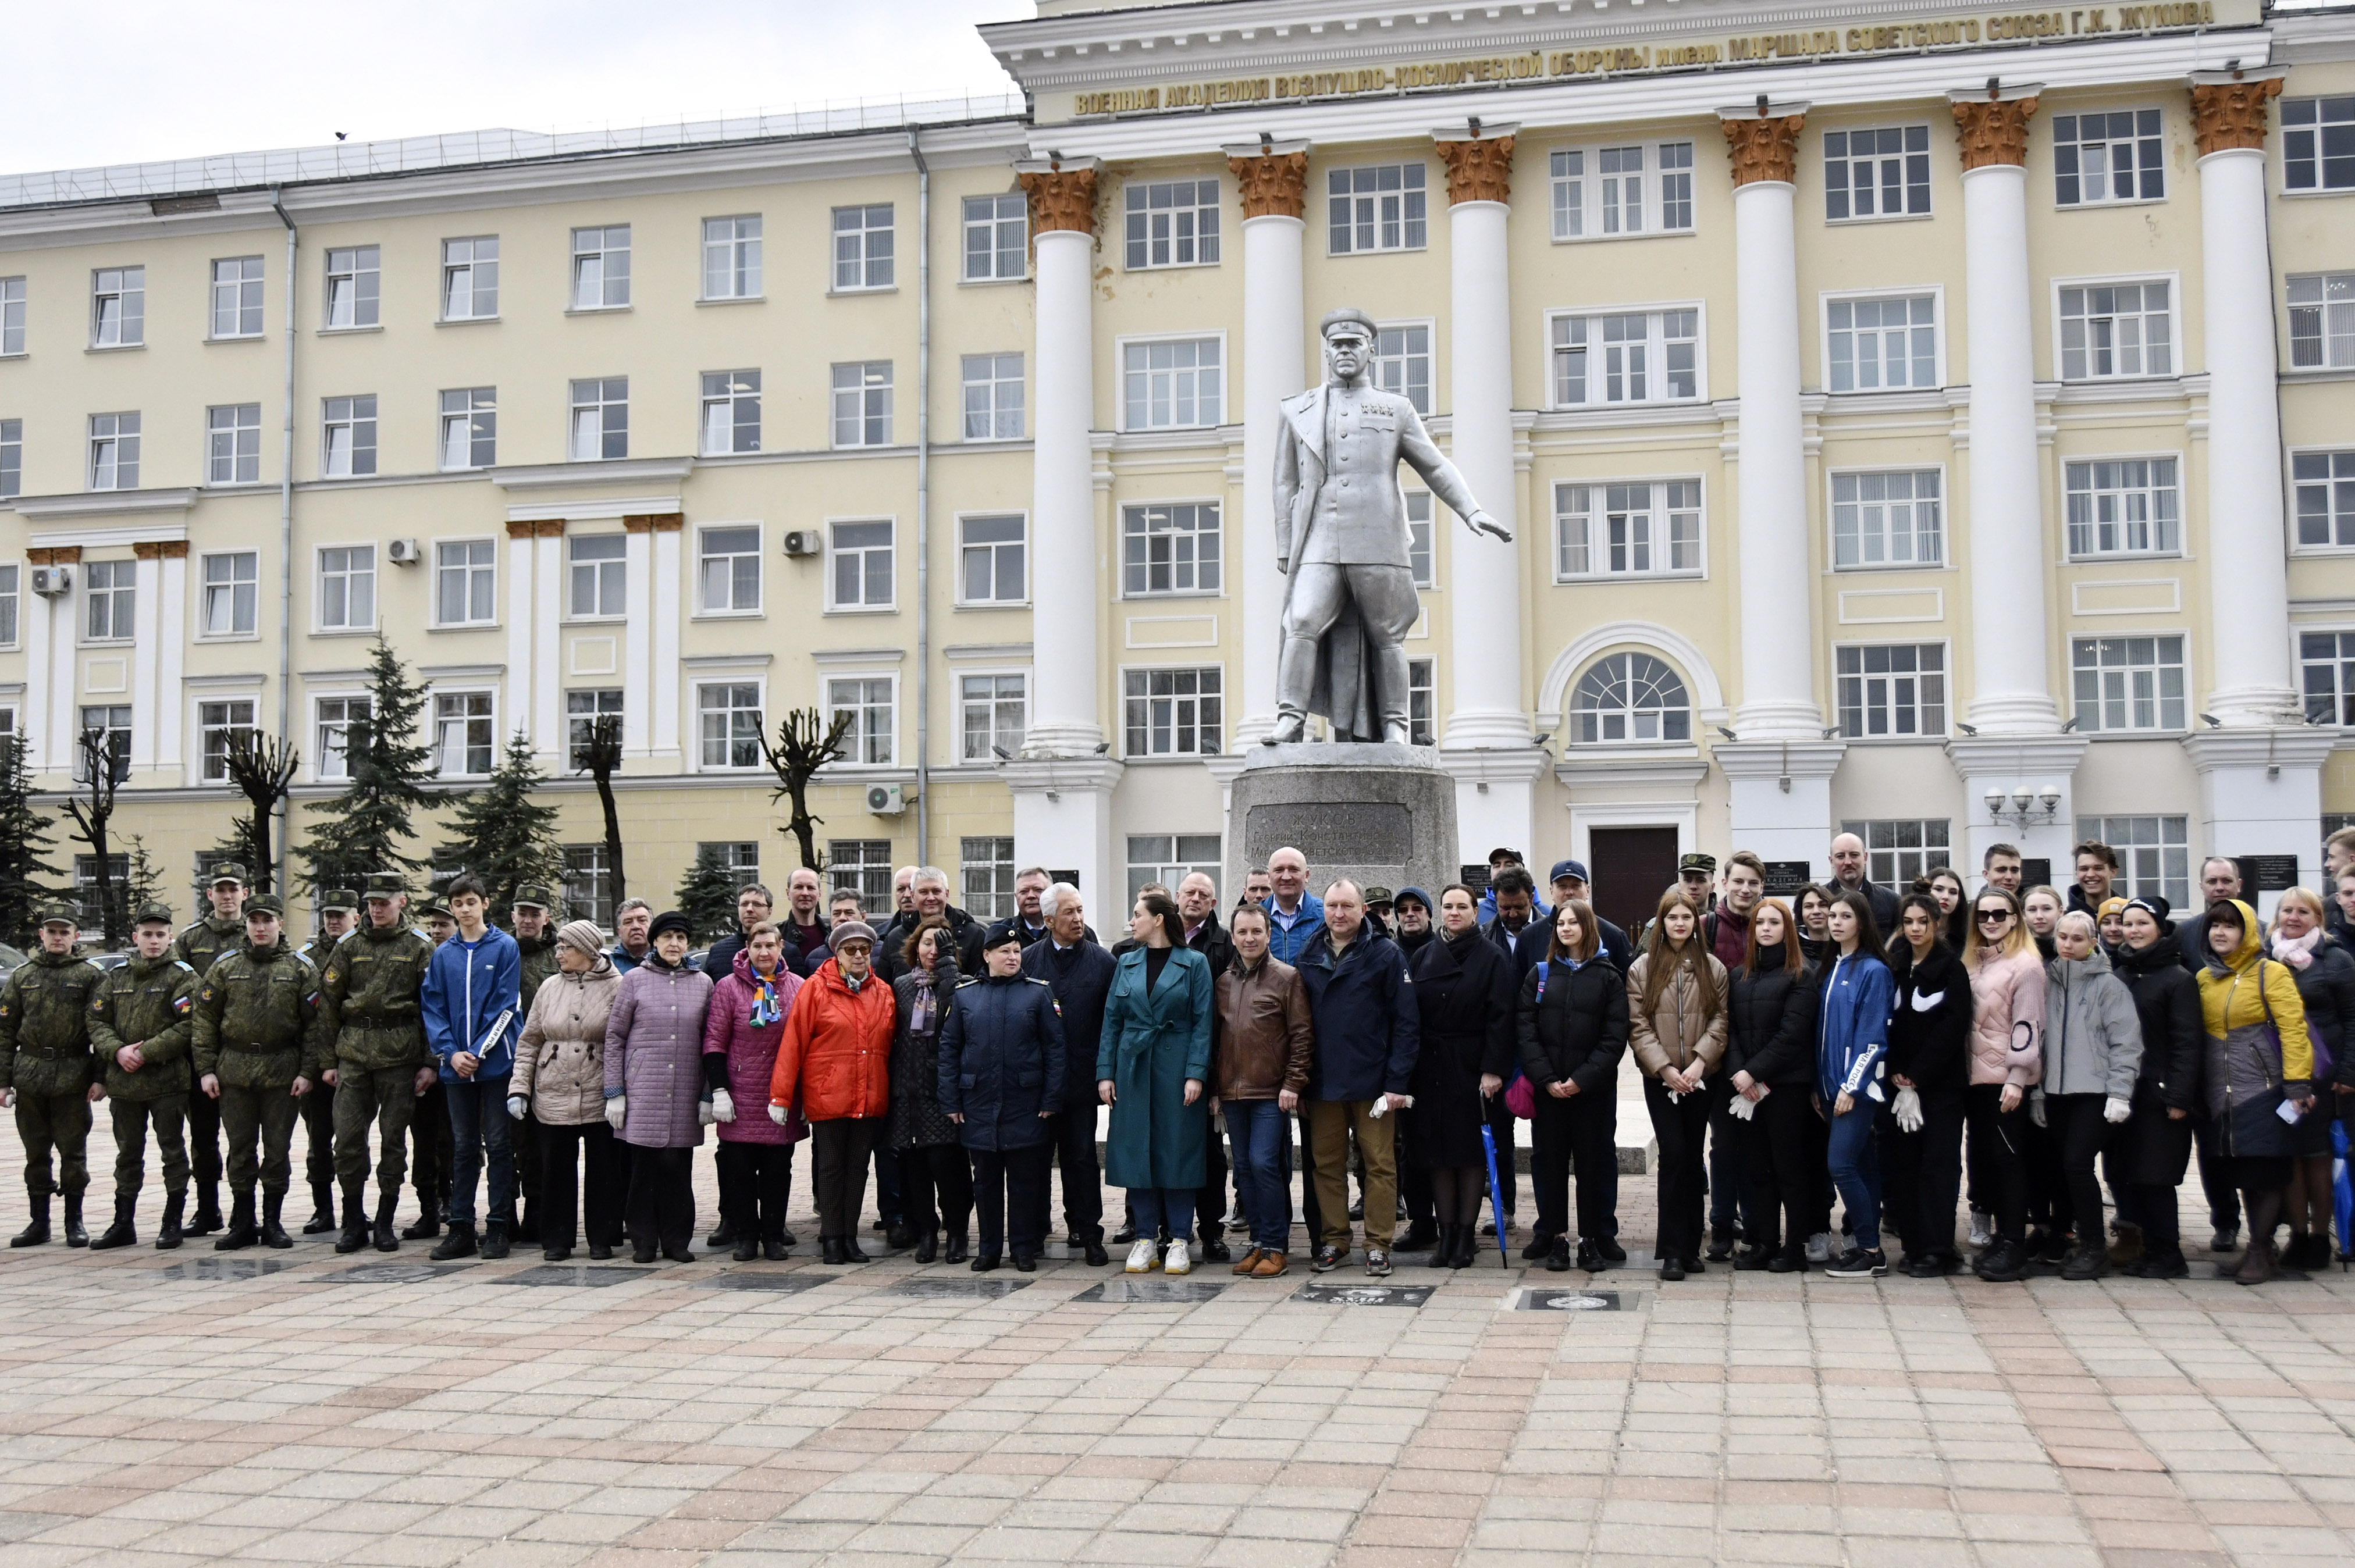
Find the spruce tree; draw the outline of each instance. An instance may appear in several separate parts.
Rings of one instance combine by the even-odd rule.
[[[166,902],[161,873],[145,848],[143,836],[133,834],[127,856],[127,874],[124,898],[125,907],[134,915],[142,907],[151,903]]]
[[[0,736],[0,938],[29,951],[36,940],[33,916],[38,903],[56,895],[51,890],[60,872],[43,858],[55,845],[48,832],[56,820],[35,810],[25,738],[19,735]]]
[[[695,861],[677,888],[675,907],[689,920],[696,942],[699,945],[713,942],[737,929],[736,908],[738,881],[719,844],[700,844]]]
[[[484,786],[466,796],[456,810],[453,822],[461,863],[486,885],[493,918],[505,922],[517,887],[527,883],[562,885],[562,852],[556,839],[557,808],[536,802],[535,791],[548,780],[537,764],[529,739],[519,732],[511,736],[499,765]]]
[[[430,863],[407,853],[416,811],[432,807],[425,787],[432,777],[431,743],[419,733],[427,694],[387,643],[379,639],[371,656],[368,718],[349,724],[346,753],[350,786],[340,795],[313,809],[306,842],[299,849],[313,891],[365,887],[369,874],[389,871],[423,872]]]

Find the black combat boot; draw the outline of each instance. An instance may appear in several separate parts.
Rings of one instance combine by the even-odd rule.
[[[314,1212],[303,1229],[303,1234],[308,1235],[325,1234],[337,1229],[334,1200],[335,1185],[332,1181],[312,1182],[314,1201]]]
[[[399,1189],[395,1188],[380,1192],[372,1232],[372,1245],[379,1253],[390,1253],[399,1250],[400,1239],[393,1224],[399,1200]]]
[[[506,1258],[509,1254],[509,1236],[507,1225],[503,1222],[493,1220],[485,1223],[481,1245],[481,1255],[486,1260],[498,1260]]]
[[[134,1218],[136,1197],[133,1195],[117,1195],[115,1200],[113,1223],[102,1234],[89,1244],[92,1250],[102,1250],[125,1246],[135,1243]]]
[[[168,1193],[166,1208],[155,1245],[157,1250],[175,1250],[182,1245],[184,1234],[182,1224],[186,1202],[186,1195],[184,1192]]]
[[[46,1244],[51,1239],[49,1193],[33,1193],[27,1195],[31,1219],[25,1229],[10,1240],[10,1246],[19,1248]]]
[[[259,1237],[265,1245],[277,1250],[290,1249],[293,1245],[293,1238],[282,1229],[282,1215],[285,1193],[281,1191],[263,1193],[263,1216]]]
[[[364,1203],[365,1183],[363,1178],[344,1182],[343,1226],[334,1247],[336,1253],[347,1255],[360,1250],[368,1245],[369,1233]]]
[[[64,1230],[67,1245],[77,1248],[89,1246],[90,1238],[82,1218],[83,1195],[80,1193],[69,1193],[64,1196]]]
[[[474,1226],[472,1222],[453,1220],[449,1224],[447,1236],[429,1255],[433,1261],[444,1261],[475,1255],[477,1252]]]
[[[215,1243],[216,1251],[240,1250],[253,1245],[259,1238],[255,1219],[254,1197],[251,1189],[233,1192],[232,1210],[226,1231]]]
[[[441,1213],[435,1195],[429,1192],[421,1190],[417,1192],[421,1210],[419,1217],[412,1224],[400,1230],[402,1239],[432,1239],[441,1234]]]
[[[213,1234],[222,1228],[222,1217],[218,1205],[218,1184],[208,1182],[197,1186],[197,1201],[195,1213],[186,1224],[185,1234],[194,1237]]]

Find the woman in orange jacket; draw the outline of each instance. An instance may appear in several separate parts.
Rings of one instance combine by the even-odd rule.
[[[797,1102],[811,1132],[823,1262],[831,1265],[868,1261],[858,1244],[867,1165],[889,1105],[889,1064],[898,1010],[893,990],[871,968],[875,933],[863,922],[847,921],[833,927],[828,945],[833,955],[795,992],[779,1048],[771,1086],[770,1117],[782,1125]]]

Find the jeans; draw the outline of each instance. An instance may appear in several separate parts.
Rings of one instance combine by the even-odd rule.
[[[1282,1172],[1282,1147],[1287,1134],[1287,1119],[1275,1099],[1226,1101],[1223,1107],[1233,1149],[1236,1177],[1241,1191],[1242,1212],[1252,1245],[1282,1253],[1288,1247],[1291,1206],[1289,1186]]]
[[[1880,1249],[1881,1166],[1875,1144],[1878,1103],[1859,1091],[1848,1114],[1830,1117],[1828,1159],[1834,1182],[1841,1197],[1856,1247],[1868,1252]]]
[[[1135,1216],[1136,1234],[1140,1239],[1152,1239],[1165,1224],[1173,1242],[1187,1242],[1192,1237],[1195,1194],[1194,1190],[1128,1189],[1128,1197]]]
[[[452,1223],[473,1223],[475,1217],[475,1185],[488,1150],[487,1220],[511,1229],[515,1220],[515,1171],[512,1141],[513,1123],[504,1106],[512,1078],[505,1075],[496,1077],[478,1077],[444,1086],[453,1144],[452,1193],[449,1217]]]

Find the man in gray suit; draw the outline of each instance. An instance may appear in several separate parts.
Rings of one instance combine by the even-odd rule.
[[[1420,612],[1409,556],[1409,531],[1396,471],[1401,460],[1423,477],[1434,494],[1475,530],[1510,543],[1510,530],[1480,509],[1457,470],[1436,448],[1411,401],[1370,386],[1368,376],[1377,328],[1361,311],[1344,307],[1320,323],[1328,369],[1326,384],[1284,401],[1275,462],[1275,526],[1279,569],[1289,574],[1278,677],[1278,719],[1265,741],[1270,745],[1300,741],[1310,711],[1330,719],[1336,740],[1409,741],[1407,660],[1401,643]]]

